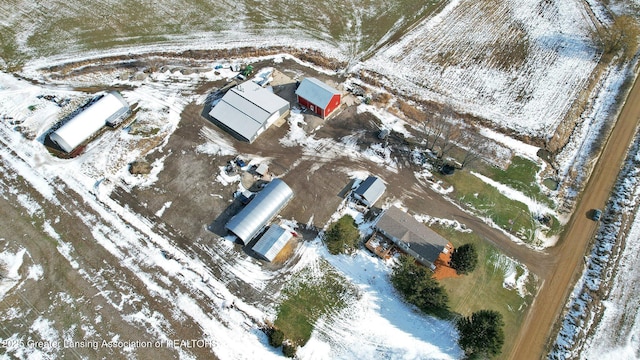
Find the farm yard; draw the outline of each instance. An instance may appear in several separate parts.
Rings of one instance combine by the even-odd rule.
[[[41,12],[38,4],[0,5],[4,15],[0,83],[0,202],[0,316],[3,326],[0,336],[7,357],[89,357],[97,349],[106,355],[172,358],[277,358],[290,351],[286,340],[281,350],[270,346],[274,329],[282,330],[300,358],[462,358],[455,318],[483,309],[495,310],[502,316],[506,336],[501,358],[512,356],[541,286],[557,275],[560,238],[606,138],[635,64],[606,55],[594,33],[613,20],[608,8],[596,3],[487,1],[473,3],[453,2],[371,2],[368,7],[349,2],[332,7],[320,20],[312,16],[330,5],[314,2],[315,11],[291,2],[207,4],[169,3],[155,9],[143,4],[136,9],[145,18],[124,9],[131,4],[115,1],[102,4],[101,16],[90,30],[83,25],[94,9],[54,3],[59,12]],[[449,298],[449,316],[431,317],[405,301],[389,279],[398,257],[379,259],[361,244],[373,233],[380,214],[394,206],[438,232],[455,247],[470,243],[478,249],[479,265],[471,275],[438,277]],[[288,185],[294,195],[270,222],[293,234],[273,261],[262,260],[251,238],[244,247],[228,225],[274,178]],[[243,73],[289,104],[290,111],[246,143],[220,124],[213,110],[230,90],[242,92]],[[75,149],[51,149],[50,135],[81,106],[108,89],[121,94],[133,111],[122,123],[100,129]],[[296,84],[312,76],[342,94],[342,105],[325,120],[297,103]],[[359,240],[347,254],[335,255],[327,243],[329,230],[345,214],[354,218]],[[387,188],[372,205],[351,195],[367,176],[379,177]],[[572,352],[572,326],[563,325],[552,356]],[[605,351],[593,345],[587,351]]]

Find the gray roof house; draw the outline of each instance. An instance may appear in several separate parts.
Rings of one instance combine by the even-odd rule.
[[[270,262],[275,258],[294,235],[289,230],[277,225],[272,225],[259,239],[253,246],[252,250],[263,259]]]
[[[279,179],[274,179],[269,183],[239,212],[228,221],[225,227],[228,231],[235,235],[242,241],[244,245],[248,244],[255,236],[261,232],[265,225],[275,217],[288,203],[293,197],[293,191],[285,182]]]
[[[370,176],[363,180],[357,188],[353,193],[354,198],[358,200],[368,207],[373,206],[382,196],[386,190],[386,186],[382,180],[374,176]]]
[[[263,132],[270,126],[279,119],[287,115],[289,110],[289,102],[281,98],[268,90],[263,88],[251,81],[247,81],[229,90],[215,106],[211,110],[209,114],[219,126],[241,140],[246,141],[251,143]]]
[[[449,241],[445,239],[418,221],[410,215],[397,207],[392,206],[383,213],[376,225],[376,229],[401,249],[413,257],[421,264],[435,270],[435,262],[441,253],[448,251],[448,247]]]

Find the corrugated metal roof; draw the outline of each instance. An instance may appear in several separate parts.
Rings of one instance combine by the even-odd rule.
[[[292,237],[291,232],[277,225],[272,225],[260,238],[251,249],[268,261],[272,261],[288,242]]]
[[[366,200],[372,206],[383,195],[386,189],[386,186],[382,180],[374,176],[370,176],[362,182],[355,191],[355,193]]]
[[[315,78],[304,78],[296,91],[296,94],[319,107],[326,108],[334,94],[340,94],[340,92]]]
[[[277,113],[281,115],[285,113],[289,108],[289,103],[285,100],[252,82],[248,81],[229,90],[210,112],[209,115],[244,138],[251,141],[256,137],[260,129],[265,125],[272,115]]]
[[[290,201],[294,194],[290,187],[283,181],[279,179],[274,179],[259,192],[250,203],[237,214],[229,220],[225,227],[242,241],[246,244],[259,233],[262,228]]]
[[[129,106],[119,93],[111,92],[106,94],[78,114],[65,124],[50,135],[50,139],[60,146],[60,148],[66,152],[70,152],[105,126],[108,120],[112,120],[123,115],[129,111]]]
[[[415,252],[433,264],[440,254],[447,245],[448,241],[435,232],[418,221],[410,215],[395,206],[392,206],[384,212],[376,225],[377,230],[378,229],[395,242],[402,242]]]

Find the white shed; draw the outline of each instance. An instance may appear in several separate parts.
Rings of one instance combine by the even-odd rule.
[[[269,226],[269,228],[252,247],[253,251],[263,259],[270,262],[279,254],[293,236],[291,232],[281,226],[275,225]]]
[[[365,205],[370,207],[374,205],[376,201],[380,199],[386,190],[386,186],[382,180],[374,176],[370,176],[363,181],[353,193],[354,198],[360,201]]]
[[[115,92],[109,92],[98,99],[75,116],[69,121],[51,134],[50,139],[60,147],[64,151],[68,153],[72,151],[79,145],[94,135],[108,123],[116,123],[121,119],[129,115],[130,111],[129,105],[119,93]]]

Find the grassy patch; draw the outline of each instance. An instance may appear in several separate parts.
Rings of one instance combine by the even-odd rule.
[[[532,217],[527,206],[523,203],[510,199],[494,188],[468,172],[462,171],[458,171],[453,175],[445,178],[446,181],[453,185],[455,194],[462,203],[476,210],[479,214],[489,218],[500,227],[509,232],[517,236],[524,241],[531,242],[533,239],[536,227],[536,222]]]
[[[540,168],[536,163],[528,159],[515,156],[512,160],[508,169],[504,170],[497,168],[491,168],[490,173],[486,175],[494,180],[521,192],[531,198],[550,207],[555,206],[549,197],[543,194],[537,182],[536,174],[539,172]]]
[[[466,171],[459,171],[452,175],[440,178],[454,187],[454,194],[462,203],[475,210],[478,215],[490,218],[496,225],[526,242],[532,243],[536,229],[542,230],[546,236],[558,235],[563,228],[556,216],[548,215],[544,225],[540,219],[534,218],[526,204],[509,198],[492,186]],[[555,207],[553,201],[543,193],[536,181],[536,175],[540,167],[532,161],[519,157],[515,157],[507,170],[503,170],[495,167],[485,168],[481,171],[484,175],[515,190],[519,191],[530,198],[551,208]]]
[[[130,125],[129,130],[129,134],[133,136],[150,137],[157,135],[160,131],[160,128],[148,124],[140,123],[136,121]]]
[[[286,339],[290,339],[298,345],[302,346],[309,340],[316,321],[323,316],[338,312],[347,306],[347,300],[355,295],[357,290],[352,285],[324,260],[319,260],[317,268],[306,268],[295,274],[282,292],[284,299],[278,308],[278,313],[274,325],[284,333]]]
[[[9,26],[0,26],[0,50],[1,56],[0,65],[0,69],[4,70],[13,71],[20,69],[25,59],[25,55],[19,50],[14,29]]]
[[[433,229],[452,242],[455,247],[468,243],[475,244],[479,257],[478,265],[474,271],[468,275],[440,280],[440,282],[448,292],[450,309],[451,311],[468,317],[475,311],[486,309],[501,312],[505,323],[504,331],[506,335],[503,355],[513,344],[517,332],[521,325],[527,309],[533,301],[533,295],[528,295],[523,298],[514,290],[507,289],[503,287],[505,272],[512,263],[493,246],[473,233],[461,233],[449,228],[434,226]],[[530,294],[534,294],[537,284],[531,274],[526,287]],[[516,266],[516,277],[523,276],[524,271],[523,267]]]

